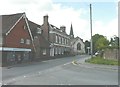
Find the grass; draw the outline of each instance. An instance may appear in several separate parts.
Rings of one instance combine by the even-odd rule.
[[[110,65],[118,65],[118,61],[116,60],[112,60],[104,59],[101,57],[94,57],[85,61],[86,62],[95,64],[99,64]]]

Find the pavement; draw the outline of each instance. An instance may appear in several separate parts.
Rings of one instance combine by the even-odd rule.
[[[81,60],[82,59],[78,60],[80,59],[73,61],[72,60],[72,64],[77,66],[81,66],[89,68],[96,68],[107,69],[118,70],[119,67],[116,65],[110,65],[96,64],[91,64],[84,61],[91,58],[90,56],[88,57],[87,57]]]

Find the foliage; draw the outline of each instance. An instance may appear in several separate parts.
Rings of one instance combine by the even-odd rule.
[[[109,43],[110,47],[114,48],[118,48],[119,46],[119,37],[115,36],[113,37],[112,37]]]
[[[108,46],[109,42],[106,38],[105,36],[97,34],[96,33],[93,37],[92,35],[93,45],[93,53],[97,52],[98,50],[102,50],[104,48]]]
[[[94,57],[85,61],[86,62],[95,64],[99,64],[112,65],[118,65],[118,61],[113,60],[103,59],[104,58],[97,56],[99,57]]]
[[[97,50],[101,50],[107,47],[108,47],[109,42],[105,37],[101,37],[97,39],[99,40],[96,41],[95,47]]]
[[[114,35],[114,37],[112,37],[110,41],[108,40],[107,39],[105,36],[98,34],[96,34],[92,36],[93,48],[93,54],[94,54],[99,51],[100,52],[102,52],[104,49],[108,48],[112,49],[120,47],[119,46],[119,37],[118,37]],[[88,53],[88,48],[86,47],[90,47],[90,42],[86,40],[85,43],[85,52]],[[101,54],[101,56],[102,56],[102,55]]]

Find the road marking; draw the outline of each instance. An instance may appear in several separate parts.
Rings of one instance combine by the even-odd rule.
[[[67,65],[71,63],[72,62],[68,62],[68,63],[63,64],[66,65]]]
[[[47,61],[41,61],[44,62],[49,62]]]
[[[74,65],[78,65],[79,64],[75,61],[72,61],[73,66]]]

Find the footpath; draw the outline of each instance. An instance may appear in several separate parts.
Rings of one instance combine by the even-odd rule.
[[[73,65],[78,66],[79,66],[87,68],[94,68],[107,69],[118,70],[118,68],[120,68],[120,67],[116,66],[117,65],[109,65],[97,64],[93,64],[85,62],[85,60],[92,58],[89,56],[88,57],[81,59],[73,61],[72,62]]]

